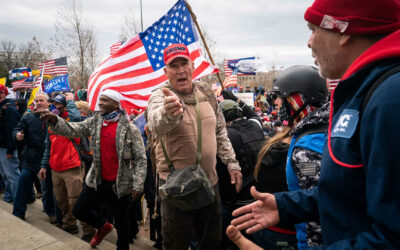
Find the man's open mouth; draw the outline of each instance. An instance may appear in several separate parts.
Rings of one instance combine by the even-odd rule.
[[[187,80],[187,78],[178,78],[177,81],[179,83],[185,83]]]

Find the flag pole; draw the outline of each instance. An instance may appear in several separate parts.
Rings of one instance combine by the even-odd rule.
[[[184,0],[189,11],[196,26],[202,40],[208,55],[211,61],[211,62],[215,67],[215,65],[214,61],[210,52],[207,44],[201,30],[199,25],[197,21],[196,15],[193,12],[191,7],[187,1],[188,0]],[[224,90],[224,88],[223,83],[219,74],[219,71],[217,74],[217,77],[221,84],[222,90]]]

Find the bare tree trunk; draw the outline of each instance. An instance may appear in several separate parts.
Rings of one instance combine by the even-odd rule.
[[[53,40],[55,41],[55,50],[64,56],[67,55],[69,60],[69,70],[71,87],[87,87],[87,83],[90,75],[98,61],[97,52],[97,44],[93,27],[84,15],[79,4],[76,0],[67,0],[66,4],[62,5],[58,12],[58,18],[55,24],[56,28],[56,34]]]

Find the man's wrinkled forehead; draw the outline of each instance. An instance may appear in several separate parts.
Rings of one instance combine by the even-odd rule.
[[[40,93],[36,94],[36,95],[34,99],[35,102],[39,101],[37,100],[42,100],[49,101],[49,96],[47,94],[43,93]]]
[[[189,59],[188,59],[184,57],[178,57],[174,58],[170,63],[169,61],[168,65],[171,65],[175,63],[179,63],[181,61],[185,62],[189,62]]]

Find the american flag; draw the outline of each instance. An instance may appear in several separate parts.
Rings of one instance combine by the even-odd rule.
[[[230,60],[225,59],[224,62],[224,66],[225,76],[228,77],[233,71],[228,65],[228,61]]]
[[[111,56],[115,54],[121,47],[123,43],[124,42],[117,42],[113,44],[110,48],[110,54]]]
[[[329,92],[332,92],[337,86],[339,82],[339,80],[337,80],[327,79],[327,83]]]
[[[224,88],[232,87],[236,87],[237,85],[237,77],[238,71],[237,69],[233,71],[225,80],[223,84]]]
[[[17,89],[26,88],[33,88],[34,86],[33,81],[34,81],[33,77],[31,77],[17,81],[12,82],[12,88],[13,90]]]
[[[203,58],[194,23],[184,0],[179,0],[167,13],[151,26],[141,33],[125,42],[117,52],[100,64],[90,77],[88,85],[88,98],[91,110],[98,110],[97,101],[98,103],[99,93],[106,89],[112,89],[120,92],[123,97],[121,103],[123,107],[127,109],[134,108],[143,108],[147,106],[147,102],[153,90],[168,79],[163,70],[164,65],[163,56],[163,50],[168,46],[175,43],[184,43],[189,49],[191,58],[194,63],[195,69],[193,73],[193,79],[197,79],[213,73],[217,73],[219,70],[209,63]]]
[[[43,67],[44,69],[43,75],[54,75],[61,74],[59,75],[68,74],[67,59],[66,57],[61,57],[63,58],[54,59],[43,62],[39,64],[39,70],[43,71]]]

